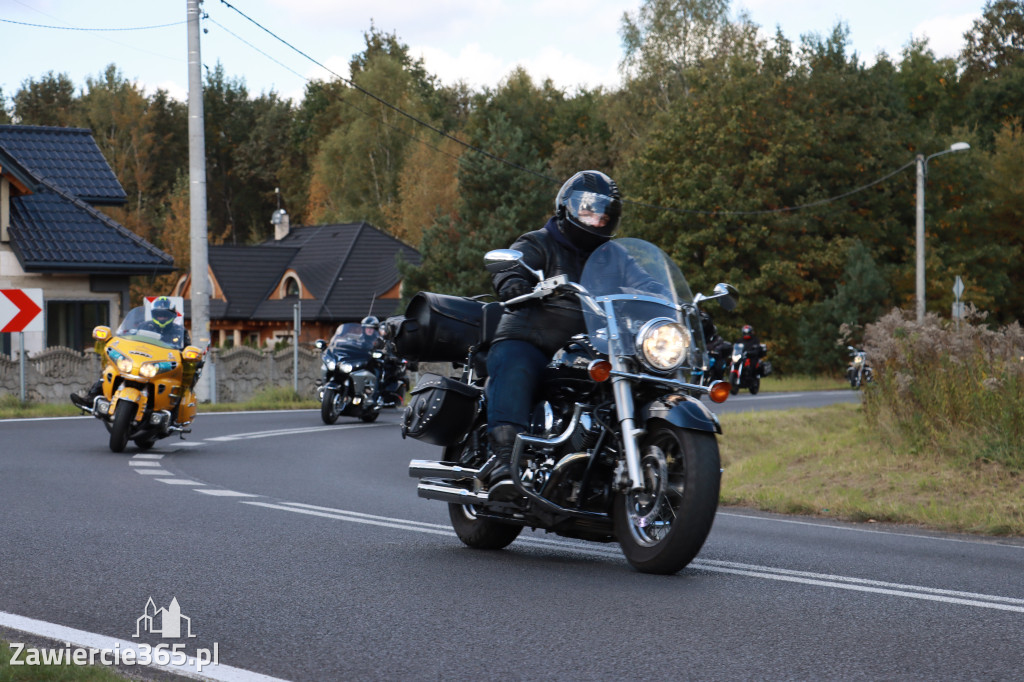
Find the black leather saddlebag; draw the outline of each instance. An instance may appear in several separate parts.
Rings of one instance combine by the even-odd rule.
[[[425,292],[419,292],[412,298],[396,331],[394,341],[397,353],[403,358],[421,362],[465,362],[469,347],[479,343],[484,303],[468,298]]]
[[[430,444],[447,447],[458,444],[464,439],[473,425],[480,410],[482,389],[453,379],[434,374],[424,374],[412,391],[410,401],[404,412],[401,434]]]

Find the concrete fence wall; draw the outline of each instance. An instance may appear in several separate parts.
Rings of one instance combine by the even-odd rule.
[[[243,347],[225,350],[213,349],[204,370],[216,380],[216,402],[241,402],[250,398],[263,388],[276,386],[292,388],[293,384],[293,350],[288,348],[276,352]],[[102,368],[99,356],[91,351],[82,352],[57,347],[26,355],[25,382],[26,397],[30,402],[67,402],[70,393],[88,388],[99,377]],[[313,397],[314,381],[320,377],[320,352],[299,347],[299,394]],[[0,355],[0,395],[20,396],[20,368],[18,359]]]

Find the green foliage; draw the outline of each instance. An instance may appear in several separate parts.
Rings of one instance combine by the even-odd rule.
[[[272,93],[255,96],[217,65],[205,83],[208,200],[211,244],[228,236],[236,243],[266,239],[279,195],[294,224],[366,220],[421,249],[422,266],[405,266],[404,296],[423,289],[474,295],[491,291],[481,255],[543,225],[559,182],[584,167],[601,169],[616,178],[627,200],[620,234],[648,239],[663,247],[681,266],[694,289],[707,291],[718,281],[732,282],[742,293],[737,311],[715,315],[726,339],[747,322],[756,325],[780,371],[833,368],[845,359],[834,344],[839,326],[870,323],[879,303],[910,307],[915,299],[915,154],[931,156],[962,140],[971,143],[971,152],[930,159],[925,183],[926,297],[930,311],[948,312],[955,276],[966,283],[964,299],[991,311],[992,319],[1006,325],[1024,314],[1024,186],[1024,157],[1020,114],[1024,106],[1024,1],[988,0],[958,59],[938,59],[925,40],[909,42],[896,59],[883,54],[870,67],[848,49],[848,30],[841,24],[793,42],[778,30],[770,39],[728,0],[644,0],[622,18],[624,84],[620,89],[564,91],[518,68],[496,87],[473,92],[464,84],[444,86],[395,34],[369,26],[364,50],[350,59],[351,77],[360,86],[430,125],[485,150],[482,154],[425,128],[344,82],[311,82],[296,105]],[[160,91],[147,97],[111,65],[77,92],[67,75],[50,73],[24,82],[11,98],[10,118],[21,124],[89,126],[129,195],[128,206],[105,211],[187,264],[187,119],[185,105]]]
[[[75,87],[68,74],[55,74],[50,70],[38,80],[30,78],[23,82],[20,88],[14,95],[14,120],[21,124],[61,126],[75,126]]]
[[[847,344],[862,345],[863,326],[878,319],[889,305],[890,289],[888,284],[864,243],[856,239],[848,250],[846,268],[832,295],[810,306],[798,325],[800,354],[794,364],[797,371],[815,374],[841,371],[848,356]]]

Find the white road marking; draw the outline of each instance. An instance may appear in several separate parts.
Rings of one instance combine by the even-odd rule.
[[[200,482],[187,479],[173,478],[158,478],[157,481],[171,485],[184,485],[199,486],[206,485]]]
[[[1024,613],[1024,599],[919,586],[771,567],[712,560],[696,559],[689,566],[698,570],[816,586],[886,595],[982,608]],[[447,526],[366,514],[350,511],[297,503],[269,503],[250,501],[240,501],[244,504],[337,520],[453,537],[455,533]],[[621,555],[618,551],[543,538],[523,537],[516,540],[516,544],[561,549],[604,557]]]
[[[170,475],[170,472],[162,469],[143,469],[137,468],[133,470],[138,474],[145,475],[152,475],[156,476],[163,475]]]
[[[386,426],[394,426],[393,424],[383,423],[361,423],[339,426],[330,425],[250,432],[233,434],[205,439],[207,441],[214,441],[218,442],[243,440],[311,433],[323,431],[335,431]]]
[[[129,461],[129,467],[160,467],[161,463],[158,461]]]
[[[118,650],[123,658],[126,651],[134,651],[136,661],[142,652],[139,643],[81,630],[5,612],[0,612],[0,626],[30,634],[60,643],[54,645],[55,649],[63,648],[64,643],[79,647],[104,651]],[[188,668],[182,666],[153,664],[148,667],[199,680],[214,680],[218,682],[285,682],[281,679],[218,663],[204,666],[201,673],[196,673],[194,669],[196,663],[194,657],[189,657]]]
[[[158,460],[163,458],[165,456],[162,454],[137,454],[132,457],[133,460]]]
[[[260,497],[260,495],[246,493],[223,489],[214,489],[196,488],[195,491],[201,493],[214,496],[227,497]]]

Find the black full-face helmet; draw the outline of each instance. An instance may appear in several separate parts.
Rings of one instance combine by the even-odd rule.
[[[563,184],[555,199],[555,213],[559,230],[578,248],[588,253],[607,241],[616,233],[622,210],[621,194],[615,182],[603,172],[592,170],[577,172]]]
[[[754,329],[751,325],[747,324],[741,328],[741,334],[744,341],[750,341],[754,333]]]
[[[162,296],[154,301],[151,307],[151,317],[154,323],[162,329],[175,320],[177,313],[168,297]]]

